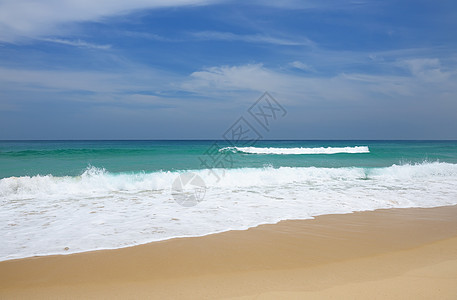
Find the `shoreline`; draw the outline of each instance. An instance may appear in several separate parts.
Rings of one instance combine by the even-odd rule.
[[[305,221],[307,222],[315,220],[322,217],[331,216],[351,215],[361,213],[378,212],[396,210],[423,210],[434,209],[448,207],[457,207],[457,203],[456,205],[440,206],[427,208],[423,207],[403,208],[383,208],[372,210],[360,211],[356,211],[348,213],[333,213],[314,216],[308,219],[291,219],[281,220],[275,223],[264,223],[241,229],[231,229],[208,233],[200,235],[190,236],[176,236],[163,239],[122,246],[118,247],[83,250],[75,252],[68,252],[44,254],[38,254],[31,256],[8,258],[4,260],[0,260],[0,264],[5,262],[26,260],[33,259],[38,259],[48,257],[54,257],[69,256],[90,253],[104,251],[112,251],[121,250],[138,247],[156,244],[158,243],[167,242],[184,239],[197,239],[209,236],[222,234],[230,232],[243,232],[265,226],[273,226],[287,222],[301,222]]]
[[[413,295],[418,297],[437,296],[444,298],[457,294],[457,259],[457,205],[432,208],[401,208],[318,216],[309,220],[288,220],[273,224],[267,224],[244,230],[229,231],[197,237],[177,238],[113,250],[101,250],[63,255],[56,255],[0,261],[0,296],[7,298],[17,297],[32,298],[58,298],[64,296],[68,298],[90,297],[129,298],[141,297],[158,298],[222,298],[239,297],[249,299],[259,296],[267,299],[274,298],[331,297],[344,291],[344,295],[354,298],[364,293],[365,297],[376,298],[369,290],[386,289],[387,296],[400,298]]]

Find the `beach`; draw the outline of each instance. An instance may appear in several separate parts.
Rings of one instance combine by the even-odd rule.
[[[184,237],[194,237],[234,230],[244,230],[264,224],[275,224],[281,221],[311,219],[316,216],[395,208],[420,207],[424,208],[457,205],[457,141],[259,141],[255,147],[231,147],[227,141],[218,141],[217,148],[212,141],[0,141],[0,235],[4,244],[0,249],[0,261],[38,256],[69,254],[99,250],[115,249]],[[232,162],[212,168],[201,163],[202,160]]]
[[[0,262],[0,299],[32,298],[36,299],[87,298],[220,299],[368,299],[457,299],[457,205],[432,208],[401,208],[319,216],[312,220],[289,220],[270,225],[263,225],[245,230],[230,231],[201,237],[178,238],[114,250],[95,251],[66,255],[58,255],[11,260]]]
[[[412,299],[457,299],[457,44],[457,1],[352,1],[229,1],[183,0],[153,1],[0,0],[0,299]]]

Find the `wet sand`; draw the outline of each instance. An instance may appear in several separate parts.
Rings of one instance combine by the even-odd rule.
[[[457,299],[457,206],[422,209],[395,209],[339,215],[320,216],[313,220],[291,220],[272,225],[263,225],[244,231],[234,231],[193,238],[181,238],[121,249],[97,251],[76,254],[38,257],[0,262],[0,298],[32,298],[36,299],[63,298],[108,298],[207,299],[222,298],[245,299],[346,299],[431,299]]]

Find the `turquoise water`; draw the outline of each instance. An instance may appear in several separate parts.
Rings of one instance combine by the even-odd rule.
[[[457,204],[457,141],[258,141],[253,148],[219,141],[216,147],[212,141],[0,141],[0,235],[2,242],[0,249],[0,260],[51,254],[65,254],[92,250],[118,248],[177,237],[198,236],[235,229],[240,230],[267,223],[274,223],[288,219],[308,219],[318,215],[347,213],[378,209],[413,207],[433,207]]]
[[[211,151],[214,141],[0,141],[0,178],[5,178],[13,176],[30,176],[51,174],[55,176],[75,176],[80,175],[90,166],[101,168],[113,173],[132,172],[148,172],[199,169],[206,168],[199,158],[211,158],[207,151]],[[368,146],[370,152],[357,154],[342,153],[329,155],[325,154],[279,155],[234,153],[231,160],[222,165],[226,168],[261,168],[266,166],[279,167],[386,167],[396,164],[431,162],[438,161],[442,162],[457,163],[457,141],[258,141],[254,147],[266,147],[285,148],[304,147],[308,148],[321,147],[337,147]],[[215,141],[222,148],[230,145],[223,141]]]

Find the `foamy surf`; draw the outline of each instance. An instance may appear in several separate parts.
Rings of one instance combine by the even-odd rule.
[[[171,194],[171,183],[181,172],[124,173],[114,174],[92,166],[79,176],[56,177],[51,175],[26,177],[11,177],[0,180],[1,211],[0,216],[0,234],[3,244],[0,250],[0,260],[42,255],[72,253],[100,249],[118,248],[177,237],[198,236],[235,229],[244,229],[266,223],[273,223],[287,219],[308,219],[318,215],[401,207],[431,207],[457,204],[457,164],[433,162],[419,164],[395,165],[383,168],[333,168],[299,167],[226,169],[224,177],[219,181],[207,170],[193,170],[205,181],[207,189],[205,199],[194,207],[182,207],[175,202]]]
[[[307,154],[330,154],[347,153],[351,154],[362,153],[369,153],[370,151],[368,146],[356,146],[354,147],[327,147],[305,148],[301,147],[287,148],[263,147],[225,147],[218,150],[221,152],[230,151],[234,153],[262,154],[292,155]]]

